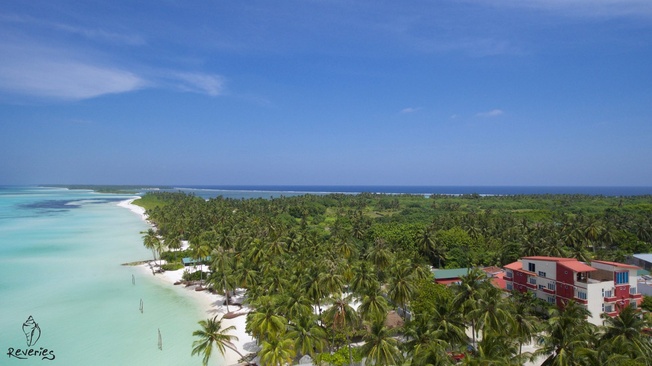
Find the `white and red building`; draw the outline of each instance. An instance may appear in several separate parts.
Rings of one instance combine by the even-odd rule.
[[[591,316],[588,320],[595,324],[602,324],[601,314],[606,313],[613,317],[625,306],[638,306],[642,300],[642,296],[637,288],[637,271],[639,267],[627,264],[613,262],[594,260],[589,265],[572,258],[547,257],[543,256],[530,256],[504,266],[505,270],[506,289],[524,292],[531,291],[540,299],[561,307],[569,300],[573,300],[584,305],[590,311]]]

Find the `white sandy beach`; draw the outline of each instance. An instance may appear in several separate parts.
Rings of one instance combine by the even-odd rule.
[[[206,318],[211,318],[215,316],[222,320],[222,327],[226,328],[233,325],[236,329],[230,333],[239,339],[232,344],[244,355],[250,352],[245,350],[245,345],[250,346],[255,340],[245,332],[246,322],[246,316],[244,315],[229,319],[221,319],[227,312],[227,308],[224,304],[224,296],[211,293],[207,291],[195,291],[196,286],[185,287],[185,284],[177,285],[183,293],[190,298],[194,299],[206,315]],[[167,271],[153,276],[158,280],[163,282],[167,285],[172,286],[177,282],[182,280],[184,269],[174,271]],[[144,208],[131,204],[137,198],[133,198],[119,203],[118,206],[125,208],[140,216],[142,220],[147,220]],[[227,348],[224,357],[225,365],[233,365],[238,364],[240,357],[236,352]],[[228,306],[232,313],[246,313],[250,310],[245,306],[241,308],[238,306]],[[149,263],[139,266],[143,271],[151,275],[152,273]],[[210,362],[216,364],[222,364],[218,358],[215,358]],[[235,299],[239,300],[243,293],[238,291]],[[188,271],[193,271],[193,267],[188,267]]]

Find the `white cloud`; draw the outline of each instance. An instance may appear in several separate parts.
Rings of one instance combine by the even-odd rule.
[[[177,88],[183,91],[193,92],[215,96],[222,94],[224,87],[224,81],[222,77],[218,75],[199,73],[175,72],[169,75],[171,79],[173,79]]]
[[[98,61],[97,56],[90,57],[79,52],[48,47],[28,42],[22,44],[15,43],[0,43],[0,52],[3,56],[0,60],[0,92],[26,96],[66,100],[81,100],[97,97],[102,95],[123,93],[146,88],[165,88],[185,92],[191,92],[214,96],[222,95],[224,88],[224,80],[220,75],[174,70],[155,70],[143,68],[137,73],[120,66],[111,65],[108,61]]]
[[[407,114],[416,112],[420,110],[422,108],[418,107],[408,107],[401,110],[402,115],[403,114]]]
[[[4,56],[0,63],[0,90],[7,92],[31,96],[43,97],[68,100],[78,100],[91,98],[106,94],[122,93],[140,89],[146,86],[147,82],[133,73],[117,68],[109,67],[83,60],[48,49],[36,47],[32,48],[2,44],[0,48],[0,53]]]
[[[477,113],[476,116],[479,117],[497,117],[503,115],[504,113],[502,110],[498,109],[494,109],[489,111]]]

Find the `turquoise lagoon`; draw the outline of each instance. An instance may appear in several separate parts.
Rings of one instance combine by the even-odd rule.
[[[1,365],[201,365],[201,357],[191,357],[192,332],[198,327],[197,322],[207,316],[197,303],[184,294],[185,289],[172,286],[156,279],[141,268],[122,266],[122,263],[151,258],[151,253],[142,246],[141,232],[149,227],[138,215],[118,206],[118,202],[130,197],[50,188],[0,187],[0,348],[3,352]],[[32,335],[31,328],[22,326],[31,315],[40,328],[40,338],[36,330],[30,347],[25,333]],[[30,349],[40,355],[25,356],[21,353]],[[162,351],[158,347],[158,332],[160,328]],[[217,353],[212,361],[216,364],[222,363]],[[143,313],[139,310],[141,298],[143,302]]]

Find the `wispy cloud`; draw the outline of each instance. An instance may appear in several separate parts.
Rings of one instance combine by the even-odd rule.
[[[77,35],[90,40],[106,42],[116,44],[121,44],[133,46],[138,46],[146,43],[144,38],[138,34],[130,34],[117,32],[99,28],[76,26],[58,22],[54,22],[23,15],[9,14],[0,15],[0,22],[20,24],[31,27],[36,27],[44,30],[55,31],[70,34]]]
[[[178,70],[157,70],[146,67],[137,72],[128,67],[84,55],[80,51],[52,48],[28,42],[23,44],[0,42],[0,52],[4,57],[0,59],[0,92],[35,97],[64,100],[83,100],[109,94],[125,93],[146,88],[160,88],[217,96],[224,92],[224,79],[219,75]]]
[[[494,109],[485,112],[481,112],[476,114],[476,117],[496,117],[500,116],[504,114],[504,111],[500,109]]]
[[[468,0],[471,2],[485,4],[489,4],[496,7],[504,7],[527,8],[555,12],[564,16],[599,17],[605,18],[612,17],[632,16],[639,17],[648,17],[652,16],[652,1],[646,0],[593,0],[589,1],[585,0]]]
[[[6,92],[32,96],[69,100],[78,100],[91,98],[106,94],[122,93],[140,89],[146,86],[147,82],[132,72],[108,66],[104,66],[61,54],[45,48],[28,48],[12,45],[0,44],[0,53],[6,56],[0,62],[0,89]]]
[[[222,77],[218,75],[200,73],[178,72],[169,73],[169,77],[174,80],[174,83],[178,89],[182,91],[193,92],[202,94],[206,94],[210,96],[216,96],[221,95],[224,89],[224,81]]]
[[[416,112],[422,109],[420,108],[422,107],[408,107],[401,110],[402,115],[403,114],[407,114]]]

